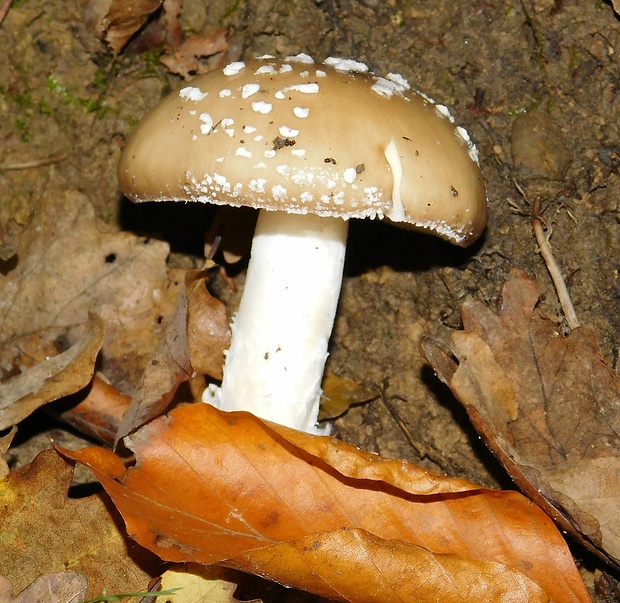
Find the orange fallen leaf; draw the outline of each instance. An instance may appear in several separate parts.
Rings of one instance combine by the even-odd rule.
[[[314,436],[262,421],[247,413],[224,413],[207,405],[197,404],[179,408],[138,430],[124,441],[136,453],[136,467],[125,468],[122,460],[110,451],[95,447],[65,454],[91,467],[123,516],[130,536],[166,560],[221,564],[265,576],[282,583],[343,601],[425,601],[448,600],[475,601],[527,601],[586,602],[590,600],[563,539],[547,515],[518,493],[486,490],[460,479],[446,477],[399,460],[389,460],[361,451],[334,438]]]

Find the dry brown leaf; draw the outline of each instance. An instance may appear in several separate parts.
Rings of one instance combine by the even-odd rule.
[[[230,338],[229,321],[224,304],[210,295],[205,284],[208,273],[202,270],[193,270],[186,273],[183,286],[179,294],[176,311],[169,321],[153,358],[147,366],[139,388],[121,422],[117,434],[117,441],[132,431],[164,412],[171,402],[180,384],[192,378],[197,372],[221,379],[224,359],[224,351],[228,346]]]
[[[427,356],[437,372],[464,405],[478,430],[520,487],[547,511],[566,530],[580,536],[583,541],[619,561],[620,554],[620,381],[603,359],[595,333],[588,327],[580,327],[565,337],[560,334],[557,325],[535,310],[539,295],[539,288],[536,282],[517,271],[505,285],[501,307],[498,314],[476,301],[466,302],[462,308],[464,331],[454,332],[448,350],[458,361],[458,366],[436,347],[426,345]]]
[[[13,589],[10,581],[4,577],[0,575],[0,603],[73,603],[84,600],[87,589],[87,580],[82,574],[72,571],[65,571],[47,574],[39,577],[20,593],[14,596],[11,593]]]
[[[92,378],[95,368],[95,362],[103,341],[103,324],[100,318],[90,313],[88,324],[84,333],[74,345],[63,353],[43,361],[0,385],[0,430],[16,425],[41,406],[77,392],[86,386]]]
[[[224,353],[230,343],[230,321],[224,304],[219,300],[211,296],[206,286],[206,280],[208,273],[204,271],[197,271],[189,274],[186,280],[188,303],[187,336],[189,346],[191,363],[197,373],[210,376],[214,379],[222,380],[223,375]]]
[[[228,49],[227,36],[227,29],[218,28],[208,33],[197,34],[189,36],[175,48],[175,52],[169,55],[162,56],[161,61],[171,72],[177,74],[186,79],[213,69],[215,64],[219,64],[218,57],[213,56],[223,54]],[[205,62],[200,59],[211,57],[210,61]],[[226,54],[222,55],[227,58]]]
[[[191,271],[186,274],[184,286],[179,293],[176,310],[167,325],[153,357],[147,365],[138,390],[120,424],[117,436],[117,441],[153,418],[163,413],[170,403],[179,385],[193,377],[194,371],[191,365],[187,331],[188,311],[188,288],[192,287],[197,278],[202,278],[201,271]]]
[[[364,386],[351,380],[340,377],[331,373],[326,373],[322,383],[322,393],[319,416],[320,421],[336,418],[344,413],[353,405],[360,404],[371,401],[378,397],[377,389],[372,387]]]
[[[243,579],[244,574],[225,568],[216,566],[206,567],[195,564],[185,564],[168,569],[162,576],[160,589],[168,591],[175,589],[173,603],[239,603],[239,600],[233,596],[238,586],[240,578]],[[169,596],[160,596],[155,598],[155,603],[167,603],[171,600]],[[258,598],[245,603],[262,603]]]
[[[163,0],[133,0],[129,2],[122,0],[87,0],[84,10],[87,22],[96,35],[105,39],[114,52],[119,52],[133,35],[142,27],[149,17],[153,13],[161,6]]]
[[[464,480],[444,477],[404,461],[386,459],[358,450],[336,439],[310,435],[273,424],[266,424],[247,413],[223,413],[206,404],[184,406],[150,423],[124,441],[136,453],[137,467],[126,469],[121,459],[107,450],[95,447],[68,454],[93,469],[124,517],[129,535],[166,560],[218,563],[266,576],[285,584],[344,601],[427,601],[446,600],[479,601],[547,601],[590,601],[564,540],[546,515],[518,493],[484,490]]]
[[[84,196],[74,191],[47,191],[38,203],[32,220],[19,239],[19,261],[8,273],[0,274],[0,370],[8,375],[57,354],[74,343],[90,311],[96,312],[105,324],[105,336],[100,362],[101,371],[116,385],[125,391],[133,392],[160,337],[162,319],[172,314],[180,284],[170,278],[166,268],[168,245],[162,242],[141,238],[127,232],[115,233],[95,217],[93,209]]]
[[[9,473],[9,469],[8,464],[4,458],[4,456],[9,449],[14,438],[17,432],[17,429],[14,425],[9,432],[2,436],[0,436],[0,479],[5,477]]]
[[[151,554],[128,540],[118,525],[119,518],[111,513],[105,495],[95,495],[80,499],[71,499],[66,495],[74,471],[54,450],[47,450],[37,456],[29,466],[12,473],[0,483],[0,508],[4,511],[0,515],[0,566],[4,574],[10,577],[14,589],[18,592],[26,588],[42,574],[69,569],[83,573],[87,577],[90,597],[105,591],[112,593],[142,590],[161,565]]]

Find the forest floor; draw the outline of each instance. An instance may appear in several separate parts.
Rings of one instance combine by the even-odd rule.
[[[381,393],[374,401],[354,407],[335,421],[334,434],[349,443],[391,458],[401,458],[490,487],[511,487],[510,479],[482,443],[463,409],[434,375],[420,349],[423,336],[442,336],[462,326],[460,304],[471,297],[496,307],[512,270],[518,267],[536,279],[541,286],[540,310],[569,332],[560,302],[533,235],[532,210],[537,202],[556,259],[565,278],[579,322],[596,330],[605,362],[616,370],[620,338],[620,211],[618,191],[620,172],[620,22],[610,2],[566,0],[445,1],[378,0],[185,0],[178,22],[185,38],[206,33],[214,45],[224,40],[224,50],[190,64],[175,55],[168,65],[193,73],[214,64],[266,54],[285,56],[305,52],[319,61],[329,56],[352,57],[368,64],[375,73],[399,72],[412,86],[447,106],[476,143],[488,192],[489,220],[484,236],[469,249],[456,248],[435,238],[375,221],[352,222],[341,298],[327,370]],[[58,0],[16,0],[0,25],[0,191],[0,267],[7,276],[19,257],[19,241],[40,207],[90,207],[100,236],[122,232],[148,238],[158,270],[172,276],[202,265],[203,235],[215,215],[212,207],[130,203],[118,190],[116,167],[124,139],[148,109],[184,80],[160,62],[162,43],[143,35],[117,55],[97,34],[96,2],[69,3]],[[75,434],[37,412],[23,423],[9,455],[9,467],[23,466],[49,444],[49,434],[62,443]],[[108,376],[131,393],[158,339],[153,333],[127,364],[108,360]],[[67,248],[61,287],[69,287],[88,270],[87,241],[77,248]],[[72,342],[72,322],[84,322],[85,315],[59,318],[57,309],[52,340]],[[16,359],[9,353],[17,327],[8,328],[3,308],[3,375],[10,375]],[[233,311],[237,298],[223,281],[213,284]],[[42,329],[37,312],[48,300],[27,305],[28,319]],[[242,291],[243,270],[232,273]],[[172,300],[179,285],[169,285]],[[162,314],[173,308],[162,301]],[[607,591],[605,601],[619,601]]]

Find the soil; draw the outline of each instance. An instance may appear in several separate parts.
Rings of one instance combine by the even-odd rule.
[[[485,235],[469,249],[456,248],[429,236],[377,222],[351,224],[345,279],[328,366],[331,372],[375,388],[381,395],[373,402],[355,407],[334,423],[337,437],[387,456],[404,458],[493,487],[511,486],[507,477],[482,445],[456,401],[435,378],[420,351],[420,338],[460,327],[459,303],[470,295],[495,305],[511,269],[518,266],[537,278],[542,288],[541,308],[562,323],[563,314],[547,269],[537,249],[529,214],[535,199],[540,199],[553,251],[567,282],[580,322],[595,326],[606,360],[615,366],[620,342],[620,210],[617,190],[620,173],[620,22],[610,2],[567,0],[471,0],[467,2],[404,0],[185,0],[180,25],[196,33],[224,26],[244,57],[308,53],[318,61],[330,56],[355,57],[378,73],[398,72],[414,86],[448,107],[476,143],[488,191],[489,221]],[[56,0],[15,0],[0,27],[0,236],[0,259],[9,258],[43,191],[79,191],[88,197],[98,216],[114,227],[159,236],[171,244],[170,264],[190,267],[200,263],[203,229],[214,213],[207,207],[132,206],[117,190],[116,166],[124,138],[148,108],[183,81],[159,63],[157,51],[114,53],[88,29],[81,4]],[[32,432],[45,431],[35,424]]]

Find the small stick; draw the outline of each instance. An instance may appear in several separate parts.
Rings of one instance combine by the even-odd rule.
[[[553,255],[548,239],[545,235],[542,221],[540,217],[541,211],[540,199],[537,198],[534,202],[532,212],[532,223],[537,243],[541,254],[545,262],[553,282],[569,328],[572,330],[580,326],[569,292],[559,267]],[[521,195],[527,200],[526,195],[515,179],[514,184]]]
[[[447,459],[441,452],[434,448],[423,444],[415,439],[412,433],[401,417],[398,411],[392,403],[392,400],[406,401],[398,396],[388,396],[386,391],[389,384],[387,378],[382,385],[384,386],[379,388],[381,400],[403,433],[408,442],[416,451],[421,459],[427,458],[444,469],[448,468],[450,465]]]
[[[0,171],[4,171],[28,169],[49,165],[66,159],[67,155],[62,153],[40,159],[13,163],[7,162],[0,163]]]
[[[0,8],[0,24],[2,23],[10,7],[12,0],[5,0],[1,7]]]

